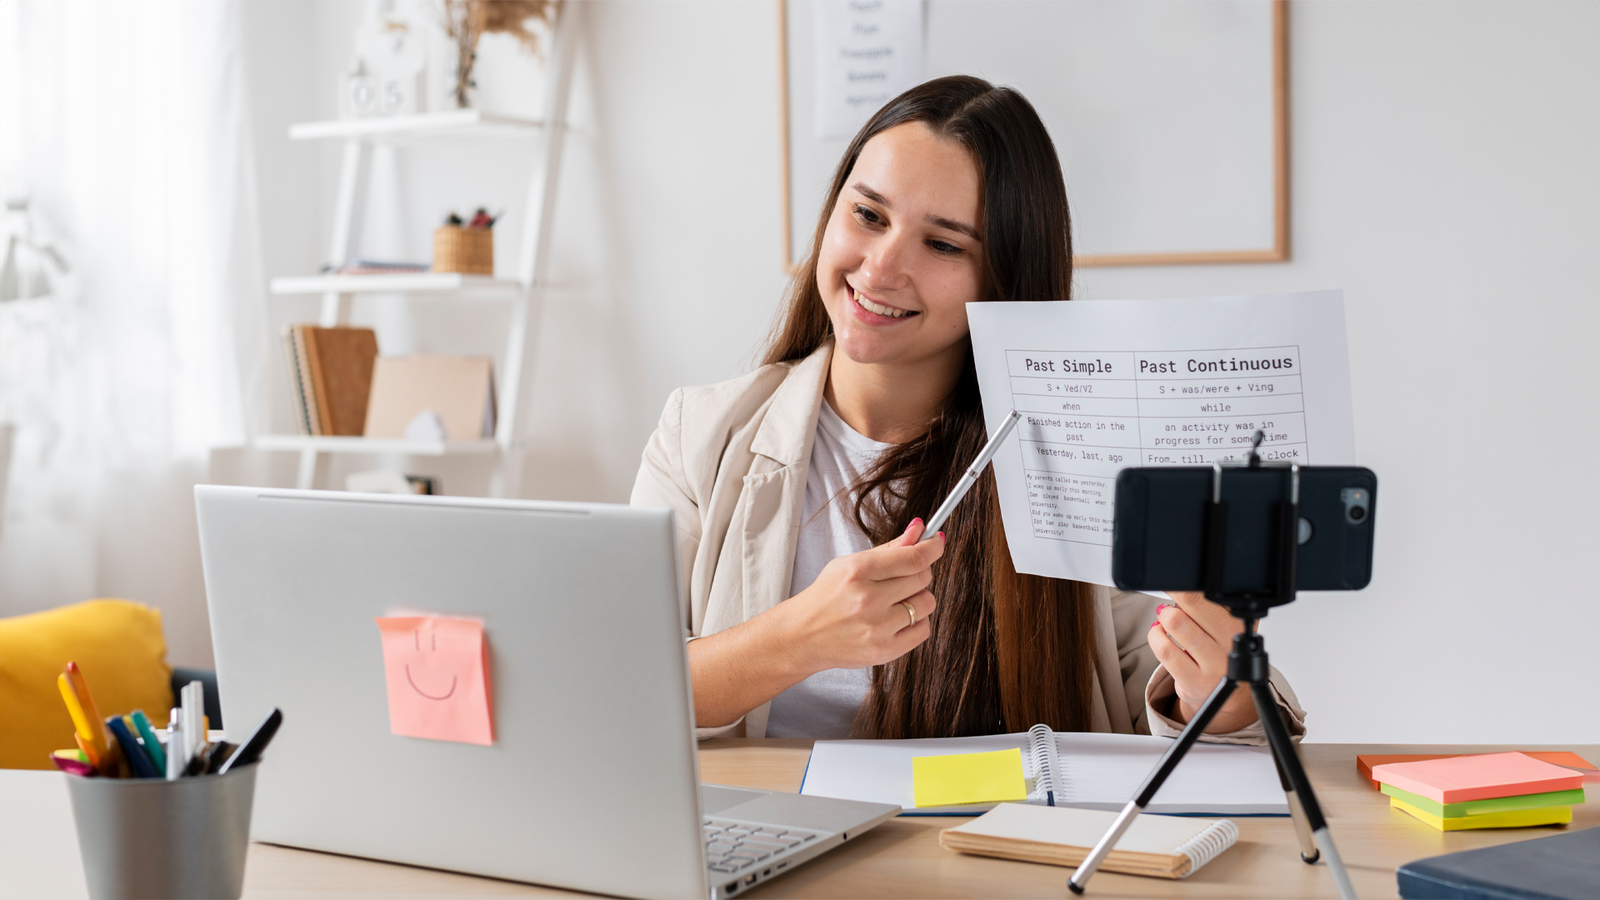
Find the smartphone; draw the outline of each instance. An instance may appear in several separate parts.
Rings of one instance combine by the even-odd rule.
[[[1112,576],[1117,587],[1127,590],[1196,591],[1204,590],[1208,513],[1215,474],[1211,467],[1139,467],[1122,470],[1116,481],[1113,525]],[[1300,466],[1296,590],[1358,590],[1370,583],[1377,480],[1373,471],[1360,467]],[[1290,471],[1287,467],[1223,468],[1222,498],[1227,504],[1223,589],[1227,594],[1274,592],[1283,502],[1291,496]]]

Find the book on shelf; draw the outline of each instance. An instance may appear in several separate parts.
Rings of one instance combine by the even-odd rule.
[[[283,331],[287,364],[290,377],[290,396],[295,412],[299,433],[306,435],[320,435],[320,424],[313,406],[308,403],[309,370],[305,367],[300,335],[294,326],[286,326]]]
[[[439,478],[432,476],[405,474],[389,470],[370,470],[346,475],[346,491],[362,493],[382,493],[408,495],[437,495],[442,493]]]
[[[431,265],[426,263],[396,262],[361,259],[353,259],[341,265],[325,269],[325,274],[393,274],[422,273],[431,271]]]
[[[324,327],[298,323],[287,327],[284,334],[291,378],[291,395],[301,433],[310,435],[359,436],[363,434],[374,367],[378,354],[376,335],[372,329],[343,326]]]
[[[496,401],[491,358],[417,355],[378,358],[372,380],[371,401],[366,410],[365,433],[368,437],[440,441],[462,441],[493,437],[496,420]]]

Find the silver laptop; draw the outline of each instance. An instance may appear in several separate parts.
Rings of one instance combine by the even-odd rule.
[[[196,487],[200,537],[224,724],[236,741],[276,705],[285,720],[259,771],[252,826],[255,840],[594,892],[633,897],[726,897],[741,893],[898,814],[893,806],[699,785],[670,511],[626,506],[399,496],[204,486]],[[493,731],[488,745],[392,734],[384,642],[376,618],[424,614],[481,620],[487,653],[487,702],[458,708],[452,723],[487,715]],[[450,676],[450,690],[470,697],[471,665]],[[442,672],[436,684],[412,685],[427,698],[447,696]]]

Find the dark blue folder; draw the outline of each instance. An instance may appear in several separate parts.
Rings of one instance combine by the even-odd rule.
[[[1455,898],[1462,900],[1591,900],[1600,896],[1600,827],[1580,831],[1427,858],[1402,865],[1397,871],[1399,894],[1408,900]]]

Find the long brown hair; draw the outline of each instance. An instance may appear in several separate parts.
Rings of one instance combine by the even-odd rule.
[[[874,670],[870,693],[853,727],[863,737],[934,737],[1021,731],[1041,722],[1064,732],[1088,729],[1094,658],[1094,609],[1087,584],[1016,573],[1006,543],[992,470],[987,470],[946,524],[947,550],[933,570],[932,593],[940,600],[929,639],[905,656]],[[1071,299],[1071,237],[1065,185],[1052,141],[1033,107],[1017,92],[968,75],[935,79],[905,92],[881,109],[853,139],[837,168],[812,241],[810,255],[790,283],[784,313],[765,356],[766,365],[805,358],[833,333],[816,280],[819,249],[832,211],[865,144],[877,134],[901,124],[919,122],[969,151],[978,170],[982,193],[985,300],[1062,301]],[[889,450],[862,482],[855,506],[856,519],[876,545],[901,533],[911,515],[932,512],[987,440],[970,344],[965,371],[924,434]]]

